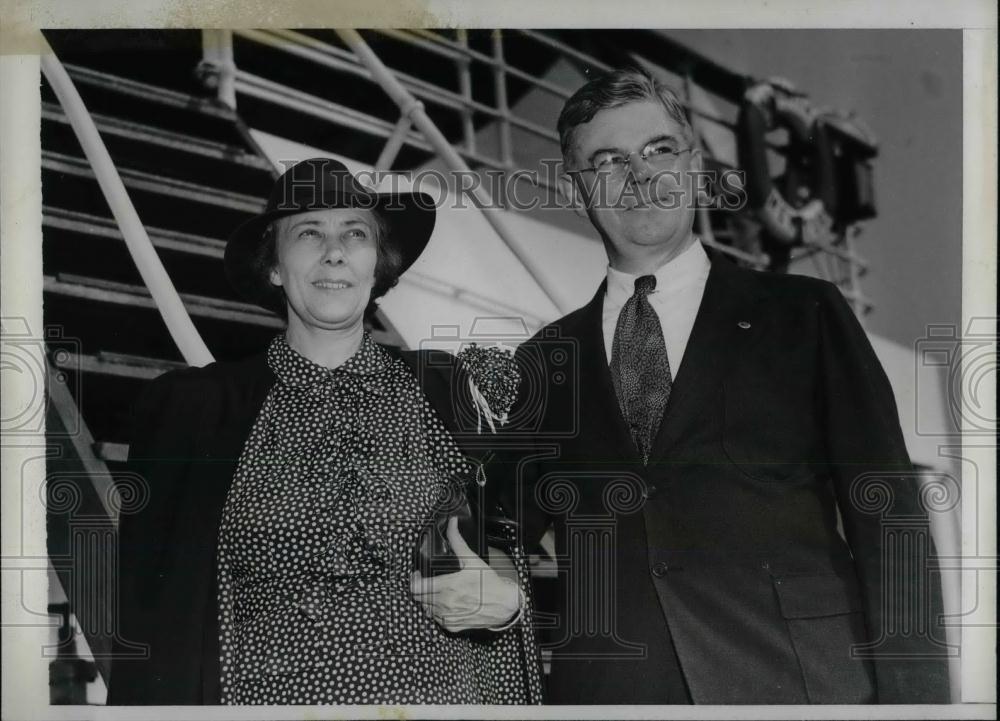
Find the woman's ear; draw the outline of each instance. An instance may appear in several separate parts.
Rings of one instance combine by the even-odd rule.
[[[273,286],[282,286],[280,274],[276,267],[272,268],[269,274],[269,280]]]

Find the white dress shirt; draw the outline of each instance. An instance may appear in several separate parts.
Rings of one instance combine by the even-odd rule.
[[[696,240],[689,248],[654,272],[657,281],[655,290],[648,297],[651,306],[658,316],[662,329],[672,376],[677,376],[703,294],[710,268],[710,262],[700,241]],[[607,361],[611,362],[613,341],[619,315],[624,304],[635,293],[634,282],[639,276],[622,272],[608,266],[607,286],[603,309],[603,331]]]

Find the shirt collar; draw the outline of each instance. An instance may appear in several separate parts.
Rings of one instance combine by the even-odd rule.
[[[663,265],[653,273],[657,280],[656,290],[675,289],[685,287],[699,278],[710,268],[710,262],[699,239],[695,238],[695,242],[679,255]],[[613,268],[609,264],[607,272],[607,285],[606,296],[613,304],[622,305],[635,292],[634,283],[641,274],[629,274]]]
[[[268,365],[285,386],[305,388],[321,384],[333,383],[335,379],[355,376],[366,377],[380,373],[390,367],[391,355],[371,338],[370,334],[365,331],[359,349],[341,365],[336,368],[328,368],[312,361],[295,350],[288,343],[284,333],[279,334],[272,340],[267,352]]]

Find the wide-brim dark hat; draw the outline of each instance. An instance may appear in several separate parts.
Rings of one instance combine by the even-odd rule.
[[[278,218],[318,209],[335,208],[351,208],[372,210],[378,213],[389,228],[384,241],[396,247],[402,258],[401,273],[411,266],[427,245],[433,230],[436,216],[433,198],[425,193],[413,192],[378,193],[365,187],[341,162],[330,158],[314,158],[298,162],[276,180],[263,212],[238,226],[228,239],[224,255],[224,265],[227,278],[238,294],[245,299],[267,309],[281,313],[284,309],[281,291],[269,282],[267,269],[261,266],[261,247],[266,227]]]

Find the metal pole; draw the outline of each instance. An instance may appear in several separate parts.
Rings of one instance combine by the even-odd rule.
[[[389,171],[401,148],[409,131],[412,121],[409,113],[402,113],[378,158],[374,166],[376,171]],[[418,101],[413,106],[423,108],[423,104]]]
[[[194,366],[202,366],[214,361],[213,357],[192,322],[177,292],[151,242],[109,154],[84,103],[58,58],[51,51],[41,56],[41,67],[66,114],[89,162],[143,280],[151,294],[172,338],[187,362]]]
[[[856,225],[851,225],[846,228],[844,232],[844,245],[847,252],[846,260],[850,289],[853,293],[860,294],[859,268],[854,256],[854,237],[856,232],[860,232]],[[855,300],[855,311],[864,326],[864,317],[869,308]]]
[[[500,114],[498,128],[499,132],[501,163],[507,167],[512,167],[513,163],[512,154],[512,143],[509,119],[510,115],[508,102],[501,30],[497,29],[492,32],[494,57],[497,63],[494,69],[494,79],[497,108]]]
[[[217,91],[217,96],[220,101],[231,108],[236,109],[236,95],[235,84],[236,68],[234,59],[232,30],[209,30],[202,30],[203,54],[203,62],[216,73]]]
[[[473,190],[484,216],[533,279],[550,302],[561,312],[565,312],[563,305],[559,303],[549,289],[550,284],[544,280],[542,269],[534,259],[511,240],[515,231],[509,226],[500,209],[492,206],[490,196],[479,186]],[[352,29],[337,29],[336,32],[343,42],[354,51],[363,64],[368,67],[376,81],[397,105],[402,109],[410,108],[415,100],[393,75],[356,31]],[[414,109],[411,115],[413,123],[453,171],[472,172],[469,167],[423,110],[419,107]]]
[[[470,69],[471,61],[466,55],[456,60],[460,90],[461,94],[468,104],[473,101],[471,73]],[[476,145],[472,110],[466,105],[462,112],[462,123],[465,148],[468,153],[475,153]],[[457,35],[459,44],[467,48],[469,43],[466,29],[457,29]]]

